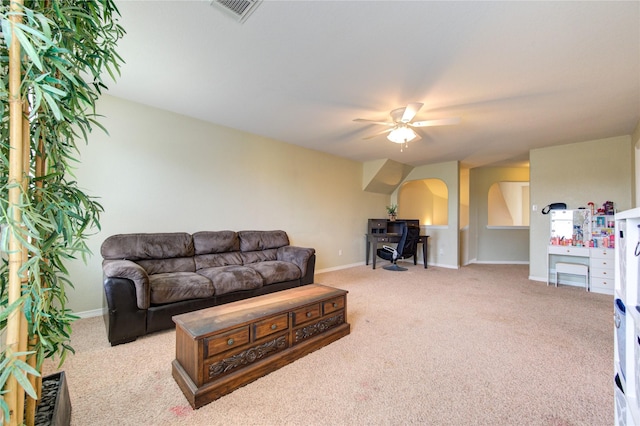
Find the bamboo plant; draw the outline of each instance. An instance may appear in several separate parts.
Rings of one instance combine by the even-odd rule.
[[[0,264],[0,416],[5,425],[33,424],[36,403],[40,390],[41,365],[46,358],[59,358],[60,365],[73,349],[70,345],[71,324],[76,318],[66,306],[68,289],[73,288],[64,262],[90,254],[85,239],[100,226],[99,219],[102,207],[95,199],[82,191],[73,177],[73,166],[78,160],[77,140],[88,142],[88,135],[95,126],[104,130],[95,111],[96,101],[105,89],[104,75],[115,79],[123,62],[115,49],[125,32],[118,22],[119,12],[112,0],[2,0],[0,11],[2,34],[0,41],[0,216],[2,258]]]

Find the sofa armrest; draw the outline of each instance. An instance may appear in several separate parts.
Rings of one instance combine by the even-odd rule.
[[[290,262],[298,266],[300,268],[303,278],[307,273],[308,263],[310,258],[315,254],[315,249],[311,248],[306,248],[294,246],[284,246],[277,249],[277,260],[283,261]]]
[[[104,284],[106,308],[104,313],[104,317],[107,334],[108,339],[112,346],[132,341],[138,337],[146,334],[146,322],[147,309],[138,309],[136,301],[136,290],[135,285],[132,280],[125,278],[110,277],[105,277]]]
[[[136,292],[136,304],[139,309],[148,309],[150,305],[150,287],[148,274],[140,265],[128,260],[105,260],[103,263],[103,271],[106,278],[125,278],[130,280],[134,283]]]

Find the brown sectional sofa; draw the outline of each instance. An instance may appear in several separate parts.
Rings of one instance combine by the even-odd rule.
[[[279,231],[205,231],[192,234],[180,233],[119,234],[108,237],[101,246],[106,308],[105,321],[109,342],[113,345],[129,342],[145,334],[173,327],[172,316],[195,310],[308,284],[314,281],[315,249],[290,246],[287,233]]]

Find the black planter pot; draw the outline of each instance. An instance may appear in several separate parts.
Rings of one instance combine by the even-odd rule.
[[[71,403],[65,373],[63,371],[44,377],[42,381],[42,392],[41,399],[36,409],[35,422],[35,426],[66,426],[70,425],[71,417]]]

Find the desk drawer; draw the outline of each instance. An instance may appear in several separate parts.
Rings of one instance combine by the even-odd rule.
[[[598,259],[607,259],[610,263],[610,265],[613,265],[615,253],[614,249],[604,248],[591,248],[590,250],[590,254],[591,258]]]
[[[603,290],[607,293],[613,294],[614,284],[614,280],[613,275],[609,278],[593,277],[592,275],[590,282],[590,286],[592,289],[598,289]]]
[[[385,219],[369,219],[368,224],[370,230],[373,229],[378,229],[385,230],[386,232],[387,226],[387,220]]]
[[[610,280],[613,281],[614,279],[614,269],[612,268],[606,268],[592,267],[591,270],[591,277],[593,278],[597,277]]]
[[[574,256],[589,257],[590,253],[589,248],[587,247],[562,246],[552,246],[554,245],[548,247],[548,253],[550,254],[561,255]]]
[[[611,274],[613,274],[613,271],[615,266],[614,262],[613,257],[602,258],[592,257],[590,260],[590,265],[592,268],[609,269],[611,270]]]

